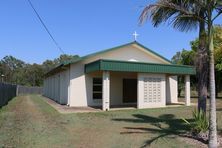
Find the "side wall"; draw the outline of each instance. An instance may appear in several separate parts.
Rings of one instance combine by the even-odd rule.
[[[92,82],[86,74],[85,76],[84,69],[84,63],[80,62],[79,63],[73,64],[70,65],[70,100],[70,106],[86,106],[89,104],[95,105],[92,103],[94,102],[90,102],[91,94],[86,91],[90,89],[90,85],[89,84],[93,83]]]
[[[68,99],[69,81],[70,83],[69,74],[69,70],[66,70],[46,78],[45,78],[44,82],[44,86],[43,87],[44,91],[43,95],[61,104],[67,105],[68,103]]]
[[[69,76],[69,70],[67,70],[60,73],[60,104],[68,104],[69,90],[69,85],[70,81]]]
[[[166,79],[166,102],[167,104],[174,103],[178,103],[178,85],[177,76],[167,76]]]

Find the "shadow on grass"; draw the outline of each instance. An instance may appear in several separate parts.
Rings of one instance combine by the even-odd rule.
[[[182,119],[176,119],[174,115],[172,114],[164,114],[157,117],[154,117],[146,115],[138,114],[134,114],[133,117],[135,118],[117,118],[112,120],[117,121],[136,123],[146,123],[153,126],[153,128],[139,127],[124,127],[125,130],[130,130],[128,131],[119,133],[122,134],[144,134],[151,133],[158,134],[158,136],[152,138],[147,140],[141,147],[146,147],[153,143],[155,141],[156,141],[161,138],[164,140],[164,137],[173,138],[175,137],[175,135],[182,137],[191,138],[193,139],[195,137],[191,136],[188,136],[190,135],[186,133],[189,132],[191,130],[189,126],[186,125]],[[195,139],[204,143],[206,143],[200,139]],[[193,120],[192,119],[188,119],[189,122],[193,122]]]
[[[222,111],[222,108],[217,108],[216,111]]]

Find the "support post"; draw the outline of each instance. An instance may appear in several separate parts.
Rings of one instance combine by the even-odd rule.
[[[103,85],[102,92],[103,90],[102,95],[102,110],[104,111],[108,111],[110,108],[110,75],[109,71],[103,71],[103,83],[102,83]]]
[[[139,109],[143,108],[143,93],[142,92],[144,91],[143,82],[143,77],[142,79],[141,74],[138,73],[137,76],[137,108]]]
[[[186,106],[190,106],[190,75],[186,75],[185,78],[185,104]]]

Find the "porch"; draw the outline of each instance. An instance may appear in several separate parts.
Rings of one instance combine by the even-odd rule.
[[[190,107],[190,75],[195,74],[195,70],[193,67],[187,66],[172,65],[147,63],[124,61],[100,60],[93,62],[85,65],[85,73],[92,77],[93,96],[92,94],[93,99],[101,98],[101,106],[102,110],[107,111],[113,108],[117,108],[121,107],[125,108],[147,108],[164,107],[168,104],[173,105],[173,104],[178,105],[177,90],[177,75],[185,75],[185,105]],[[95,78],[101,78],[100,80]]]

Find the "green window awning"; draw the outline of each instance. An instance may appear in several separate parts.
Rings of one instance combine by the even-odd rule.
[[[127,72],[131,72],[150,73],[162,73],[167,74],[190,75],[195,75],[196,73],[196,71],[194,67],[185,65],[167,64],[161,64],[149,63],[139,62],[123,61],[109,60],[105,60],[101,59],[87,64],[85,66],[85,73],[88,73],[96,71],[110,71]]]

